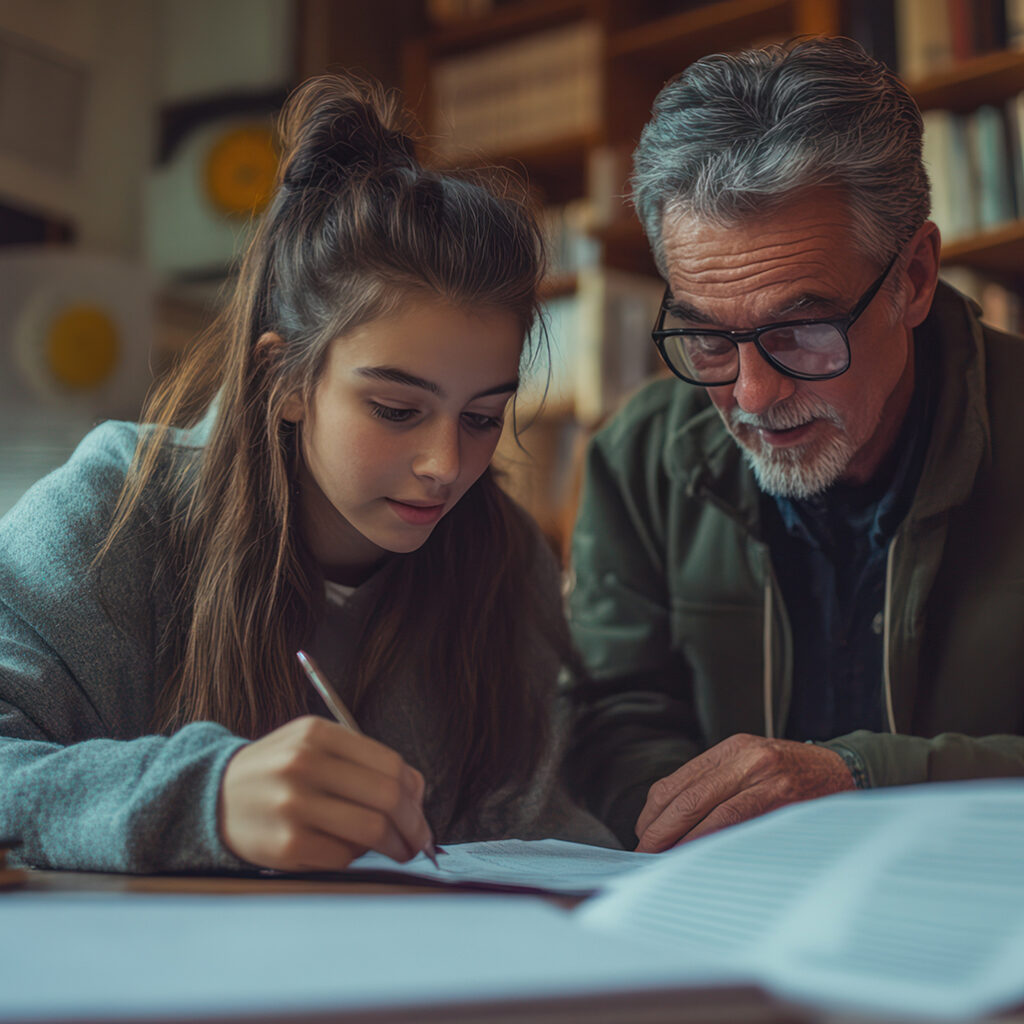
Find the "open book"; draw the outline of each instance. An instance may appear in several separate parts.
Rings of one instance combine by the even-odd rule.
[[[628,993],[622,1021],[651,993],[666,993],[680,1012],[712,991],[740,993],[758,985],[791,1004],[820,1009],[952,1019],[989,1013],[1024,1002],[1024,781],[947,784],[843,794],[789,807],[661,855],[631,861],[598,884],[603,891],[569,912],[534,897],[509,895],[194,897],[10,892],[0,899],[0,1019],[60,1019],[326,1013],[337,1016],[388,1012],[388,1019],[456,1019],[468,1004],[528,1008],[539,1000],[605,999],[605,1009]],[[580,865],[602,852],[578,847]]]
[[[821,1004],[939,1016],[971,1015],[1024,1001],[1024,782],[1008,780],[909,787],[848,794],[796,805],[657,856],[606,850],[555,841],[464,844],[450,847],[437,870],[423,855],[402,866],[373,854],[355,865],[438,882],[538,889],[556,893],[604,893],[576,911],[577,921],[620,938],[674,950],[682,963],[708,959],[737,966],[776,993]]]

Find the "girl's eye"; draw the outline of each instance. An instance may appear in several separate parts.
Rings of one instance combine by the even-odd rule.
[[[416,410],[407,408],[398,408],[384,405],[374,402],[370,402],[372,416],[393,423],[402,423],[406,422],[416,414]]]
[[[502,420],[497,417],[468,412],[463,414],[464,417],[471,429],[482,431],[486,431],[500,429],[502,425]]]

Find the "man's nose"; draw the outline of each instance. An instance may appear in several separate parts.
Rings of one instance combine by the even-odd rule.
[[[789,397],[795,390],[796,382],[771,366],[752,343],[739,345],[739,374],[733,385],[733,395],[737,405],[745,412],[760,416],[777,403]]]
[[[423,442],[413,461],[413,471],[417,476],[434,480],[439,484],[447,486],[455,482],[459,476],[461,455],[459,424],[439,417],[422,435]]]

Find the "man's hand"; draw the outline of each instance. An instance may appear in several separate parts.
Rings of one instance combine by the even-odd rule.
[[[787,804],[855,788],[854,780],[841,756],[826,747],[736,733],[653,784],[636,825],[639,852],[660,852],[684,840],[693,839],[757,816]]]

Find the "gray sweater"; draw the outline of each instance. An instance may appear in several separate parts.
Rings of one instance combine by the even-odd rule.
[[[0,522],[0,837],[22,841],[12,860],[41,867],[128,872],[246,869],[225,847],[218,831],[218,793],[225,766],[244,741],[214,722],[195,722],[170,735],[153,735],[152,721],[159,689],[172,672],[160,640],[170,619],[174,585],[155,571],[165,537],[157,525],[167,512],[159,488],[151,488],[130,528],[123,531],[98,576],[89,567],[105,535],[139,433],[136,424],[110,422],[89,433],[67,464],[37,483]],[[438,841],[550,836],[615,846],[609,832],[566,799],[558,769],[565,727],[563,703],[557,689],[559,666],[551,649],[538,637],[525,648],[532,652],[529,685],[541,685],[549,695],[554,739],[526,791],[501,792]],[[431,768],[443,755],[443,701],[426,708],[410,683],[416,655],[409,651],[409,673],[399,673],[362,716],[362,729],[397,750],[429,780],[425,804],[428,818],[441,817],[455,795],[430,788]],[[374,590],[372,579],[343,607],[329,606],[312,647],[346,698],[345,663],[352,649],[351,611]],[[560,614],[556,565],[548,553],[533,596]],[[188,449],[188,438],[178,434],[176,454]]]

